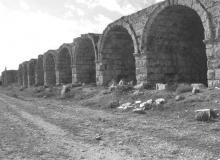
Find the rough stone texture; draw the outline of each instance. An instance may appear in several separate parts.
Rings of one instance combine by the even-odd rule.
[[[18,81],[18,71],[16,70],[6,70],[4,71],[3,71],[1,76],[2,80],[2,85],[5,86],[15,83],[19,82]]]
[[[22,64],[20,64],[18,70],[18,83],[21,87],[23,84],[23,79],[22,68]]]
[[[88,34],[80,35],[82,36],[75,39],[74,38],[73,49],[73,54],[72,73],[72,82],[75,83],[81,82],[82,83],[92,83],[96,82],[96,62],[98,58],[97,56],[98,56],[97,44],[100,36],[99,34],[94,34],[90,33]]]
[[[34,85],[35,85],[35,69],[37,60],[35,59],[30,59],[32,60],[28,61],[27,66],[27,71],[28,83],[28,87],[30,87]]]
[[[35,71],[35,84],[36,86],[40,86],[44,85],[44,76],[43,61],[43,55],[39,55],[37,61],[36,60]]]
[[[220,60],[217,56],[220,49],[220,3],[216,0],[166,0],[166,1],[153,5],[129,16],[123,17],[108,25],[104,31],[99,43],[98,49],[99,47],[97,66],[97,84],[105,84],[114,79],[125,78],[130,79],[137,79],[138,82],[143,81],[151,83],[183,82],[198,83],[202,83],[207,84],[207,78],[209,83],[209,84],[219,82],[217,71],[216,69],[220,68]],[[215,73],[215,78],[207,76],[207,73],[211,73]],[[135,61],[134,59],[130,57],[135,56]],[[124,75],[120,76],[122,72]],[[207,63],[207,57],[208,59],[208,66]]]
[[[72,48],[73,44],[63,44],[58,50],[58,54],[56,56],[56,83],[57,85],[61,84],[65,84],[73,82],[72,81],[72,73],[71,68],[72,52]]]
[[[51,86],[56,84],[56,80],[55,67],[55,57],[57,53],[57,51],[51,50],[47,51],[43,56],[43,60],[44,76],[44,85],[47,86]]]
[[[22,86],[26,88],[28,85],[28,80],[27,67],[27,63],[29,62],[26,61],[22,63],[22,77],[23,85]]]

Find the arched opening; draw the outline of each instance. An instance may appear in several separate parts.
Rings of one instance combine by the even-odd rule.
[[[74,53],[75,55],[74,66],[75,64],[76,69],[77,81],[84,83],[95,83],[96,81],[96,74],[95,55],[95,49],[92,42],[89,38],[83,38],[79,39],[77,43],[78,43]]]
[[[102,45],[102,48],[100,52],[102,57],[102,63],[104,67],[103,70],[103,75],[104,83],[108,83],[109,81],[114,80],[118,82],[122,79],[124,79],[127,81],[132,81],[136,84],[136,72],[135,59],[133,54],[134,52],[134,46],[133,41],[131,36],[126,29],[121,26],[115,26],[106,33],[104,41]]]
[[[43,56],[41,55],[39,56],[38,57],[36,65],[36,69],[34,70],[36,70],[35,75],[35,84],[39,86],[39,85],[43,85],[44,83],[44,77],[43,62]]]
[[[71,56],[67,48],[63,48],[58,54],[57,63],[57,76],[58,82],[56,83],[60,84],[62,83],[64,84],[71,83],[72,81],[71,63]]]
[[[55,68],[55,60],[53,55],[51,54],[47,54],[45,60],[45,76],[44,74],[45,80],[45,85],[55,85],[56,83]]]
[[[179,5],[169,6],[164,9],[156,16],[154,20],[147,33],[145,42],[144,47],[144,51],[147,56],[147,78],[149,82],[156,83],[182,82],[187,83],[202,83],[207,84],[207,65],[206,48],[204,42],[204,30],[203,25],[201,19],[197,13],[191,8]]]

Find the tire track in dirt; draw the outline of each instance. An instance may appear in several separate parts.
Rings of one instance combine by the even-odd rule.
[[[94,160],[105,159],[124,160],[128,160],[132,158],[126,156],[126,155],[121,154],[121,155],[117,153],[109,148],[105,147],[94,146],[90,146],[87,144],[83,144],[80,142],[75,142],[71,139],[66,136],[68,136],[67,132],[63,130],[57,126],[52,124],[45,121],[40,117],[35,115],[32,115],[27,112],[23,110],[22,110],[15,105],[8,102],[11,99],[1,95],[0,100],[4,103],[17,114],[21,116],[18,118],[22,118],[27,120],[46,132],[46,135],[47,139],[51,140],[52,144],[57,147],[62,149],[66,151],[67,156],[66,154],[67,159],[73,159],[71,158],[78,159],[83,159]]]
[[[109,147],[105,147],[110,154],[110,156],[106,156],[104,159],[111,156],[111,151],[123,154],[124,152],[128,155],[131,155],[132,159],[192,159],[203,159],[206,157],[213,157],[212,153],[206,151],[201,148],[196,149],[196,147],[192,148],[184,142],[190,141],[190,139],[183,140],[184,143],[181,142],[184,145],[180,145],[180,143],[175,144],[182,135],[175,128],[173,133],[173,129],[168,126],[160,128],[162,127],[159,125],[168,125],[165,123],[163,124],[162,122],[154,124],[154,129],[150,125],[149,128],[146,120],[146,124],[138,122],[138,119],[131,117],[129,117],[123,125],[123,121],[120,121],[117,126],[113,123],[116,123],[114,119],[113,122],[111,119],[117,118],[117,115],[112,116],[107,113],[109,121],[105,122],[99,122],[94,126],[97,128],[102,128],[104,135],[102,136],[106,136],[105,145],[110,146],[110,150]],[[127,145],[123,146],[117,146],[117,140],[122,140],[126,141]],[[77,116],[81,114],[85,114],[86,110],[84,107],[83,109],[79,109]],[[96,111],[94,111],[94,114],[88,115],[87,114],[88,118],[94,118],[94,116],[97,116]],[[101,117],[105,117],[104,111],[97,111]],[[30,102],[19,102],[20,104],[26,105],[30,104]],[[138,156],[142,152],[146,155],[141,158]],[[16,102],[16,99],[9,97],[8,98]],[[65,117],[65,113],[61,113],[60,118],[64,115]],[[54,126],[54,123],[50,121],[50,125],[52,123]],[[51,132],[56,131],[54,128]],[[168,135],[161,135],[165,133]],[[26,114],[23,114],[32,119],[28,116]],[[62,127],[58,125],[58,128]],[[85,118],[84,116],[80,118]],[[111,122],[108,124],[106,123]],[[94,143],[93,146],[94,149]]]

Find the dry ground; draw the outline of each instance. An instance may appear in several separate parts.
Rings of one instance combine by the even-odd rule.
[[[103,88],[96,88],[91,86],[73,88],[65,100],[58,97],[59,89],[55,88],[46,90],[33,88],[22,91],[15,87],[0,88],[0,159],[5,160],[11,159],[22,160],[52,160],[56,159],[65,160],[79,160],[81,159],[92,160],[162,160],[160,159],[216,160],[220,159],[220,121],[206,122],[199,122],[194,120],[194,109],[213,108],[220,109],[220,90],[215,90],[207,89],[196,95],[191,95],[191,93],[182,93],[187,99],[177,102],[174,99],[176,92],[158,91],[145,91],[140,95],[133,95],[132,92],[124,95],[114,95],[108,92]],[[129,112],[123,112],[116,109],[109,109],[108,105],[112,100],[119,99],[121,103],[129,101],[142,100],[146,100],[152,98],[160,98],[163,97],[168,101],[165,105],[163,109],[149,110],[145,115],[140,115]],[[101,136],[100,140],[96,140],[96,136]]]

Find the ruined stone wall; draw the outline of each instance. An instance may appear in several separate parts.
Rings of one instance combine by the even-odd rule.
[[[18,70],[18,83],[21,87],[23,84],[23,77],[22,72],[23,68],[22,70],[22,64],[20,64]]]
[[[63,44],[59,49],[57,54],[56,57],[56,83],[57,85],[61,84],[65,84],[73,82],[72,81],[72,73],[71,69],[72,51],[73,44]]]
[[[6,86],[14,83],[17,83],[18,79],[18,71],[16,70],[5,70],[7,71],[3,71],[1,76],[2,80],[2,85]]]
[[[23,79],[22,77],[23,81],[23,87],[27,87],[28,85],[28,80],[27,67],[27,63],[29,62],[25,61],[27,62],[23,62],[22,65],[22,73]]]
[[[35,85],[40,86],[44,85],[44,75],[43,60],[43,55],[39,55],[37,61],[36,60],[35,71]]]
[[[106,45],[109,45],[110,41],[108,43],[110,33],[114,30],[115,27],[120,26],[126,29],[132,40],[135,59],[136,77],[137,81],[146,81],[150,83],[176,81],[181,82],[196,82],[207,83],[207,69],[208,71],[208,81],[210,85],[214,84],[219,82],[218,75],[218,69],[216,66],[218,59],[216,56],[219,46],[219,27],[220,3],[216,0],[166,0],[166,1],[156,4],[131,15],[123,17],[108,25],[104,31],[99,43],[99,50],[97,68],[97,84],[103,84],[110,80],[109,75],[113,74],[112,78],[117,75],[117,72],[113,73],[107,68],[111,66],[111,61],[117,60],[117,58],[110,58],[110,62],[106,54]],[[114,44],[107,49],[114,50]],[[115,38],[119,41],[121,38]]]
[[[95,83],[96,81],[96,64],[98,49],[97,51],[98,40],[100,35],[96,34],[89,34],[85,35],[80,36],[82,37],[77,38],[74,40],[73,51],[73,55],[72,74],[73,83],[79,82],[84,83]]]
[[[28,87],[32,87],[31,86],[35,85],[35,68],[37,60],[35,59],[30,59],[32,60],[28,61],[27,66],[28,81]]]
[[[57,52],[53,50],[50,50],[43,55],[43,59],[44,75],[44,85],[47,86],[51,86],[56,84],[56,80],[55,65],[55,57],[57,53]]]

